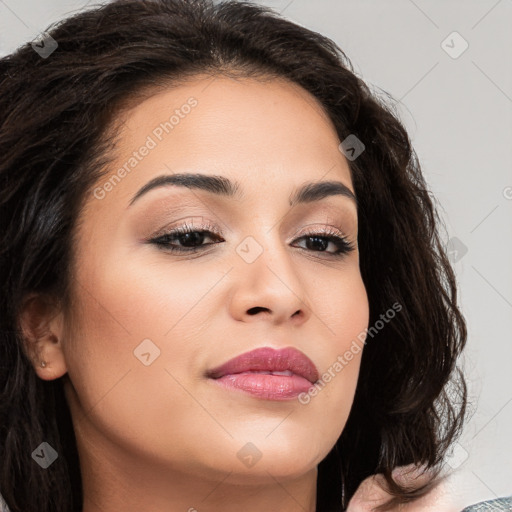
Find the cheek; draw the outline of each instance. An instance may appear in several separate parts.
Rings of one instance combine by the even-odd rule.
[[[320,318],[320,329],[327,334],[321,337],[324,351],[317,351],[322,355],[320,371],[320,380],[307,395],[301,397],[301,403],[315,409],[324,419],[334,437],[340,434],[351,408],[358,380],[361,358],[364,347],[369,318],[369,307],[367,293],[359,272],[346,273],[334,287],[331,283],[324,288],[324,293],[320,293],[313,304],[316,304],[315,315]]]
[[[336,350],[335,359],[329,365],[330,373],[343,374],[344,391],[352,396],[355,391],[362,353],[366,339],[366,332],[369,320],[369,305],[366,290],[360,274],[358,273],[341,284],[339,293],[338,313],[333,323],[333,329],[337,334]]]
[[[90,272],[90,281],[96,284],[96,292],[112,314],[106,321],[112,323],[113,317],[129,331],[133,340],[152,335],[161,339],[170,339],[181,329],[187,337],[184,324],[199,326],[197,320],[206,317],[202,314],[207,304],[211,304],[210,295],[206,296],[230,268],[220,268],[216,265],[196,265],[182,261],[176,261],[176,256],[152,253],[148,256],[148,251],[141,250],[134,254],[120,250],[103,263],[102,268]]]
[[[205,318],[199,313],[204,306],[201,302],[206,292],[211,289],[224,273],[220,270],[215,271],[212,269],[191,273],[183,263],[173,265],[172,259],[166,265],[165,254],[158,260],[144,259],[143,255],[137,258],[120,252],[112,255],[104,255],[101,261],[92,261],[88,268],[84,268],[80,281],[88,284],[85,290],[81,289],[80,302],[82,306],[81,318],[83,319],[81,331],[94,334],[94,343],[98,343],[97,337],[103,341],[110,338],[108,350],[116,350],[116,346],[122,350],[132,349],[145,338],[154,338],[163,343],[172,338],[181,330],[186,337],[192,336],[189,330],[191,325],[200,327],[196,321],[191,322],[189,318]],[[91,339],[87,344],[94,344]]]
[[[194,369],[191,364],[199,357],[201,347],[194,345],[195,329],[202,328],[190,319],[202,311],[193,307],[204,293],[205,283],[201,284],[182,273],[172,280],[143,265],[111,264],[104,260],[102,265],[92,264],[90,273],[84,270],[79,280],[87,285],[79,288],[79,310],[76,316],[79,321],[65,350],[69,376],[77,395],[68,395],[68,400],[77,400],[95,427],[128,450],[134,443],[143,445],[147,436],[148,425],[166,427],[158,434],[169,433],[168,443],[176,435],[180,435],[182,415],[176,415],[176,411],[187,411],[192,418],[198,411],[191,411],[191,399],[180,383],[188,387],[187,374]],[[149,352],[151,363],[146,366],[143,362],[144,354]],[[144,339],[146,344],[144,350],[139,350]]]
[[[143,377],[143,386],[148,389],[162,389],[162,383],[157,380],[169,381],[170,377],[165,372],[166,367],[179,378],[197,371],[197,364],[202,348],[200,344],[201,334],[208,326],[208,303],[211,311],[211,301],[201,300],[223,274],[220,270],[191,274],[183,271],[183,265],[173,267],[146,261],[136,257],[124,258],[119,254],[114,255],[102,254],[102,258],[93,258],[81,267],[77,281],[84,284],[77,287],[79,310],[76,315],[78,323],[74,326],[70,341],[65,348],[69,375],[85,408],[94,406],[115,386],[118,393],[125,388],[132,375],[127,376],[127,372],[160,368],[159,377],[153,371],[149,378]],[[152,364],[146,367],[141,360],[147,352]],[[131,396],[130,401],[135,401],[136,394]]]
[[[313,319],[318,316],[318,324],[323,334],[323,338],[329,343],[329,352],[332,357],[333,352],[339,353],[348,349],[353,339],[362,338],[369,321],[369,304],[365,287],[358,269],[355,267],[349,271],[340,274],[335,280],[330,275],[323,279],[315,275],[315,287],[309,287],[315,292],[311,299]]]

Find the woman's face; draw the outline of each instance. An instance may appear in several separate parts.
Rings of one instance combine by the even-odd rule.
[[[88,198],[77,235],[74,289],[78,306],[63,345],[63,358],[69,378],[65,387],[83,460],[103,460],[120,465],[135,462],[206,478],[232,473],[231,481],[268,476],[285,477],[311,472],[329,452],[343,430],[353,400],[362,352],[352,347],[369,323],[368,300],[359,267],[357,207],[347,193],[320,194],[290,206],[290,199],[305,183],[338,182],[354,193],[349,168],[333,125],[310,94],[289,82],[199,78],[155,95],[125,113],[116,150],[116,160]],[[321,376],[330,370],[330,378],[315,395],[277,399],[223,386],[206,375],[208,371],[239,355],[260,347],[296,348],[310,358]],[[187,173],[221,177],[239,185],[234,195],[171,183],[138,193],[151,179]],[[345,237],[355,250],[344,253],[335,238],[307,239],[306,235]],[[163,236],[183,226],[214,235]],[[195,252],[176,252],[151,240],[157,238],[181,249],[191,248]]]

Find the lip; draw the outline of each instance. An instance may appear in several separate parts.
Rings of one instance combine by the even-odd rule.
[[[207,377],[224,386],[237,389],[254,395],[260,398],[276,400],[281,400],[293,398],[309,389],[319,378],[318,370],[312,361],[300,351],[292,347],[277,350],[270,347],[262,347],[242,354],[207,372]],[[251,372],[292,372],[288,375],[275,375]]]

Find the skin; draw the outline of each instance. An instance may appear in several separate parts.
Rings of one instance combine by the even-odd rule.
[[[358,378],[361,351],[309,402],[264,400],[236,390],[223,390],[205,376],[205,371],[256,347],[295,347],[308,355],[322,375],[368,326],[369,304],[359,267],[356,204],[341,194],[290,208],[288,196],[306,181],[339,180],[354,192],[347,160],[338,148],[340,141],[330,120],[314,97],[294,84],[279,79],[267,80],[196,77],[188,83],[159,92],[123,113],[114,159],[100,187],[147,141],[147,137],[192,95],[199,103],[100,200],[90,194],[80,218],[75,247],[72,312],[52,309],[42,296],[31,296],[22,312],[22,326],[31,344],[35,370],[41,379],[50,380],[64,376],[65,391],[71,412],[80,456],[84,494],[84,512],[150,511],[315,511],[317,467],[342,433],[351,407]],[[135,193],[155,176],[181,172],[221,175],[239,182],[243,198],[222,197],[201,190],[170,186],[153,189],[128,206]],[[193,221],[199,231],[201,218],[212,226],[222,242],[192,254],[173,254],[147,241],[157,235]],[[306,245],[303,232],[319,233],[329,224],[356,247],[338,259],[329,254],[337,249],[331,242],[325,251]],[[146,338],[160,349],[160,355],[147,367],[133,353]],[[250,235],[263,251],[253,263],[246,262],[235,249]],[[242,463],[236,453],[250,441],[262,455],[251,468]],[[204,245],[217,240],[205,237]]]
[[[426,495],[410,503],[395,506],[390,512],[460,512],[461,507],[456,504],[453,498],[453,493],[449,486],[449,478],[443,480],[432,490]],[[366,479],[362,482],[348,505],[347,512],[373,512],[375,507],[386,502],[391,496],[384,478],[380,473]],[[395,480],[403,485],[421,486],[428,482],[429,472],[423,472],[423,468],[415,466],[411,465],[395,468],[393,475]]]

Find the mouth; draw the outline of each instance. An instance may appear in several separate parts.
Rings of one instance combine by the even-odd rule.
[[[270,347],[262,347],[255,350],[245,353],[230,360],[218,367],[207,372],[207,377],[225,388],[230,388],[249,393],[259,398],[274,400],[283,400],[295,398],[301,393],[308,391],[319,378],[318,370],[312,361],[303,353],[292,347],[276,350]]]

